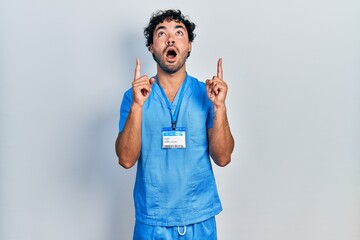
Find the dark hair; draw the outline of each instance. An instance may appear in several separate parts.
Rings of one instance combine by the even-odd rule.
[[[174,20],[174,21],[183,23],[187,30],[190,43],[194,40],[195,36],[194,31],[195,27],[194,23],[188,20],[188,17],[183,15],[180,10],[174,10],[168,9],[170,10],[159,10],[153,14],[147,26],[144,30],[144,34],[146,39],[146,46],[149,47],[153,42],[153,37],[154,31],[156,27],[158,24],[163,22],[166,20]]]

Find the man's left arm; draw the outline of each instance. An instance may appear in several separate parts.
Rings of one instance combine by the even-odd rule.
[[[213,104],[214,111],[213,128],[210,128],[206,131],[208,132],[209,150],[210,155],[216,164],[223,167],[230,163],[231,159],[231,155],[233,151],[234,147],[234,140],[230,128],[227,116],[227,109],[225,103],[225,101],[228,89],[227,85],[223,79],[222,60],[223,59],[219,59],[217,66],[217,75],[210,80],[206,80],[206,86],[207,94],[209,98]]]

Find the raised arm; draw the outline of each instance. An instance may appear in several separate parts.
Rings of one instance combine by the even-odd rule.
[[[119,163],[121,166],[127,169],[132,167],[136,162],[140,156],[141,148],[141,136],[142,114],[142,107],[144,103],[148,98],[151,91],[151,86],[155,81],[154,77],[149,80],[146,75],[142,76],[140,74],[140,60],[136,58],[136,65],[135,69],[134,80],[132,84],[132,93],[133,99],[127,119],[125,125],[123,129],[119,134],[116,140],[115,144],[115,148]]]
[[[213,128],[208,128],[209,152],[211,157],[217,165],[224,167],[231,161],[231,155],[233,151],[234,147],[234,140],[230,128],[228,121],[227,114],[227,109],[225,103],[225,101],[228,89],[227,85],[223,79],[222,59],[220,58],[217,65],[217,75],[210,80],[206,80],[206,84],[207,94],[209,98],[213,104],[214,110],[214,115]]]

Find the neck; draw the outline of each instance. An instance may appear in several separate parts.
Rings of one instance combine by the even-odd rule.
[[[184,80],[186,76],[186,73],[185,68],[183,68],[176,72],[171,74],[167,73],[163,71],[158,67],[157,72],[158,81],[160,85],[164,90],[167,89],[177,89],[180,87]]]
[[[175,97],[177,92],[181,86],[184,80],[185,80],[186,74],[185,68],[183,68],[176,72],[171,74],[165,72],[161,70],[158,65],[157,73],[158,81],[158,82],[161,87],[164,91],[170,102],[172,102],[173,101]]]

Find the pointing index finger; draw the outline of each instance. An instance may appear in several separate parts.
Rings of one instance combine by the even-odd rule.
[[[217,77],[221,79],[223,79],[223,75],[222,62],[222,58],[219,58],[217,66]]]
[[[141,75],[140,74],[140,68],[141,66],[139,58],[136,58],[136,64],[135,71],[134,80],[138,79],[138,77],[139,79]]]

